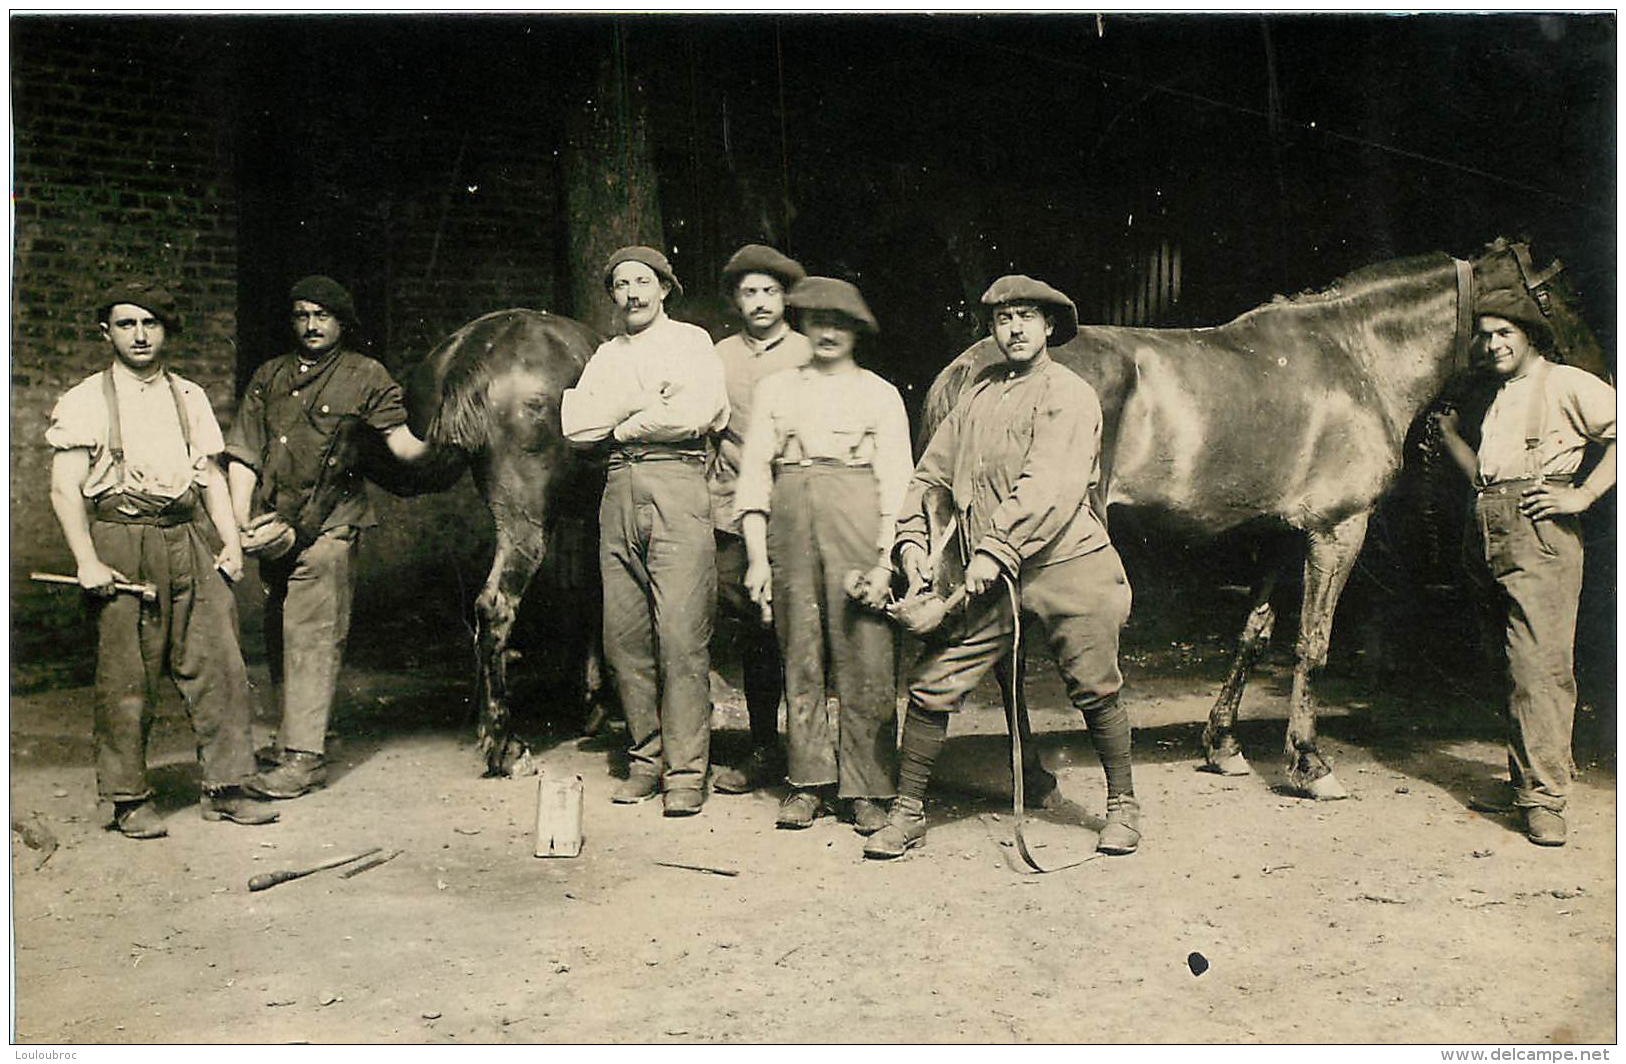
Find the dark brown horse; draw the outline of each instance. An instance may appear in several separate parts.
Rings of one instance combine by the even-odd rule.
[[[1318,748],[1311,677],[1326,662],[1332,617],[1376,503],[1400,472],[1407,430],[1454,379],[1469,373],[1473,291],[1526,283],[1545,307],[1565,360],[1601,374],[1603,361],[1595,339],[1575,311],[1556,264],[1537,274],[1525,245],[1498,240],[1470,264],[1439,254],[1382,263],[1347,275],[1323,291],[1271,302],[1218,327],[1191,329],[1082,327],[1077,337],[1051,353],[1096,388],[1103,410],[1101,508],[1114,504],[1159,510],[1190,531],[1212,535],[1263,517],[1301,533],[1306,548],[1302,608],[1285,748],[1287,779],[1295,790],[1322,799],[1346,795]],[[1249,772],[1233,730],[1247,675],[1271,635],[1275,617],[1269,600],[1280,567],[1274,567],[1258,586],[1232,669],[1213,706],[1204,735],[1206,767],[1225,774]],[[927,439],[982,368],[1000,357],[987,338],[961,354],[936,377],[926,400],[922,439]]]
[[[449,488],[466,462],[494,520],[495,550],[488,578],[476,599],[477,737],[488,775],[509,775],[528,752],[512,731],[507,667],[514,654],[508,647],[519,605],[545,557],[563,539],[576,549],[567,564],[581,593],[568,607],[591,635],[583,680],[590,701],[604,688],[598,659],[599,591],[596,575],[596,521],[604,471],[591,454],[568,446],[560,431],[560,395],[575,383],[601,338],[577,321],[540,311],[513,309],[482,315],[434,347],[415,371],[407,389],[413,425],[435,449],[427,469],[418,473],[413,491]]]

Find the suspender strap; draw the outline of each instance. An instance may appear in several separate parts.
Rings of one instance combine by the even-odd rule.
[[[113,370],[109,369],[103,373],[103,391],[108,419],[108,449],[116,466],[123,467],[124,455],[121,419]],[[191,455],[191,442],[189,422],[182,394],[177,380],[166,371],[165,375],[176,410],[183,443],[189,459]]]
[[[1539,450],[1544,434],[1546,407],[1546,388],[1547,366],[1545,359],[1541,359],[1530,369],[1531,387],[1527,408],[1524,434],[1528,476],[1539,479],[1543,474]]]
[[[183,445],[190,461],[191,455],[191,439],[189,425],[189,420],[181,391],[178,382],[174,376],[165,372],[176,409]]]
[[[108,420],[108,448],[116,467],[123,467],[124,457],[120,414],[116,389],[112,369],[103,373],[103,390]]]

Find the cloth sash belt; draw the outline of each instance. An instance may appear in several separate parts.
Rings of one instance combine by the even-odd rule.
[[[707,460],[707,452],[704,439],[698,437],[667,443],[638,443],[616,444],[612,450],[609,461],[609,469],[621,468],[634,463],[652,461],[686,461],[704,464]]]
[[[118,491],[106,492],[92,501],[92,513],[96,521],[118,524],[133,524],[172,527],[193,521],[197,507],[197,494],[194,487],[181,496],[173,499],[161,499],[141,493]]]

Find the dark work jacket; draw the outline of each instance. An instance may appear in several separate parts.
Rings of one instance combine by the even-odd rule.
[[[342,348],[303,374],[293,352],[268,361],[255,371],[227,437],[226,456],[255,470],[259,478],[256,494],[257,508],[276,511],[297,526],[312,525],[312,532],[341,526],[372,527],[377,521],[355,462],[355,430],[364,426],[382,433],[408,421],[401,389],[381,364],[373,359]],[[321,489],[314,508],[322,512],[312,513],[312,498]]]

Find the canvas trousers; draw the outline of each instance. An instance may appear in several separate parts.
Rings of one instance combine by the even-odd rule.
[[[882,616],[847,598],[843,578],[851,569],[866,573],[877,563],[878,489],[871,467],[784,464],[778,468],[771,498],[767,545],[772,566],[775,625],[784,659],[787,712],[788,781],[797,788],[837,784],[839,798],[889,798],[894,796],[897,764],[895,642],[891,627]],[[827,707],[827,696],[833,686],[840,707],[833,725]]]
[[[261,576],[268,595],[265,616],[267,651],[274,694],[282,708],[277,742],[285,749],[323,754],[351,617],[360,533],[354,526],[341,526],[326,530],[303,551],[261,563]]]
[[[197,525],[190,521],[169,526],[96,520],[91,523],[91,535],[99,559],[131,580],[155,584],[158,598],[150,604],[129,593],[93,600],[92,613],[97,632],[94,719],[94,735],[98,796],[116,802],[144,800],[152,795],[146,776],[146,747],[154,721],[162,675],[167,671],[182,695],[195,738],[205,792],[241,784],[254,770],[250,729],[252,709],[239,643],[236,605],[232,592],[214,566],[214,556]]]
[[[703,460],[684,456],[612,460],[600,509],[600,557],[603,587],[603,642],[630,732],[629,773],[660,777],[666,791],[703,788],[708,770],[710,735],[710,643],[716,599],[715,540]]]
[[[1057,665],[1072,704],[1084,711],[1118,693],[1123,682],[1118,662],[1119,637],[1132,605],[1131,590],[1117,551],[1109,545],[1093,552],[1023,573],[1020,583],[1022,612],[1041,621],[1050,655]],[[929,711],[958,711],[965,697],[1011,649],[1012,617],[1002,581],[975,603],[960,620],[947,626],[941,636],[926,642],[908,683],[911,703]]]
[[[1502,482],[1482,489],[1475,500],[1466,545],[1468,568],[1481,594],[1483,641],[1505,679],[1509,770],[1518,806],[1541,806],[1560,812],[1565,808],[1573,769],[1572,735],[1577,694],[1574,672],[1574,639],[1582,580],[1583,550],[1578,519],[1572,514],[1534,522],[1519,511],[1520,492],[1535,481]]]

